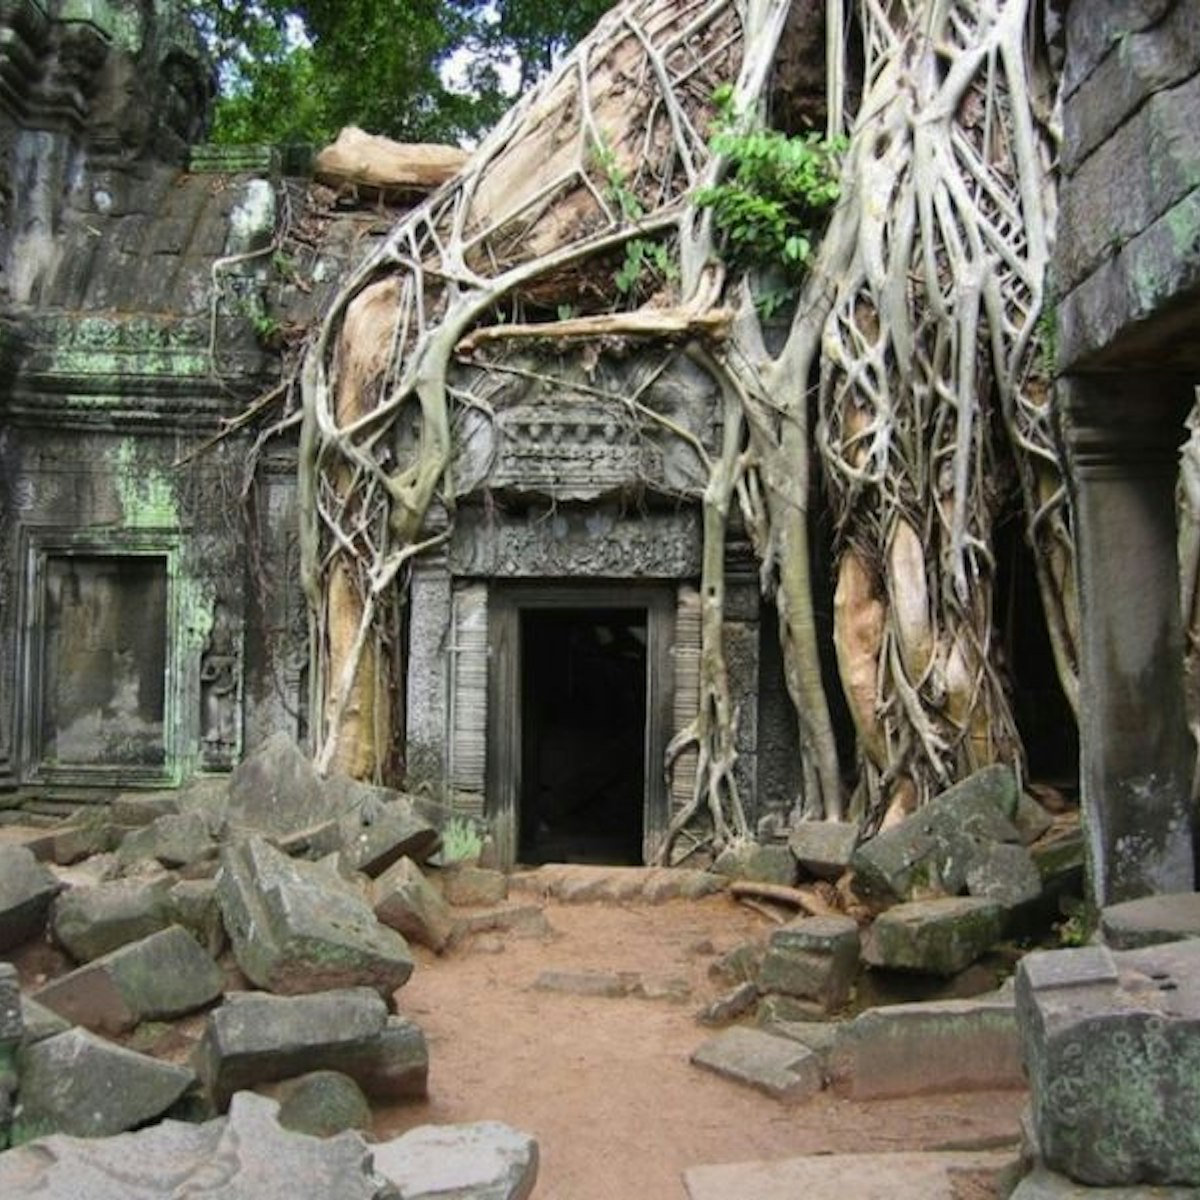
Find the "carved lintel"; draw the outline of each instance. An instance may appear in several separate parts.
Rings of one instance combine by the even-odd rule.
[[[506,578],[691,578],[700,575],[702,554],[702,531],[699,513],[693,508],[670,513],[621,516],[611,509],[591,508],[586,510],[562,508],[520,519],[503,516],[492,519],[478,509],[461,512],[447,553],[451,574]]]

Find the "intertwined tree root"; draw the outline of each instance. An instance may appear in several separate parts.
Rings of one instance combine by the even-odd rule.
[[[678,833],[702,815],[721,844],[750,832],[733,770],[735,718],[722,644],[724,536],[731,513],[739,510],[760,557],[764,590],[775,599],[788,688],[797,713],[804,788],[795,811],[816,819],[849,816],[818,652],[808,531],[814,462],[822,466],[834,514],[837,589],[835,635],[841,679],[858,730],[862,770],[853,813],[877,821],[890,803],[912,804],[981,762],[1021,758],[993,626],[993,524],[1002,503],[1000,463],[1014,461],[1061,677],[1074,695],[1073,548],[1050,425],[1052,391],[1036,345],[1053,211],[1053,81],[1032,0],[829,0],[826,11],[829,131],[848,134],[840,200],[817,247],[782,348],[769,354],[748,279],[723,268],[711,215],[691,200],[696,188],[719,180],[727,164],[707,146],[716,86],[732,82],[737,112],[766,113],[789,0],[627,0],[498,126],[458,178],[399,223],[341,291],[312,346],[304,366],[301,471],[304,585],[313,616],[313,707],[319,765],[380,777],[397,748],[400,607],[411,559],[449,535],[457,493],[450,469],[457,421],[492,417],[489,383],[532,347],[544,350],[542,376],[623,342],[680,347],[716,381],[724,411],[720,446],[693,446],[709,473],[695,497],[703,511],[701,701],[695,719],[669,746],[667,769],[687,747],[698,757],[695,788],[659,852],[665,860]],[[635,237],[669,245],[679,277],[620,305],[611,271]]]

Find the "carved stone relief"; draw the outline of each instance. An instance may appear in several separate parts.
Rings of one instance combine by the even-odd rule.
[[[460,512],[448,553],[451,574],[508,578],[566,577],[623,579],[696,577],[701,573],[702,533],[698,511],[692,510],[624,516],[614,508],[592,507],[585,510],[556,509],[518,517],[505,515],[493,516],[475,508]]]

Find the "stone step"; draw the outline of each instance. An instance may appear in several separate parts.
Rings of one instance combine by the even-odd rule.
[[[708,872],[685,868],[617,867],[580,864],[548,864],[535,869],[514,873],[509,879],[510,891],[528,893],[565,902],[613,902],[640,901],[658,903],[676,899],[698,899],[723,890],[728,882],[725,878]]]
[[[957,1200],[964,1195],[1003,1194],[982,1190],[1005,1174],[1016,1161],[1016,1149],[1009,1151],[947,1152],[910,1152],[818,1155],[768,1162],[751,1162],[694,1167],[683,1173],[687,1200],[796,1200],[800,1197],[831,1198],[838,1200]],[[977,1180],[981,1188],[977,1192],[962,1190]]]

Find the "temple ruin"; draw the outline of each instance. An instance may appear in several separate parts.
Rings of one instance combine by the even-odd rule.
[[[1017,245],[997,299],[1007,323],[979,377],[1012,401],[1008,434],[969,423],[926,448],[956,464],[945,494],[978,499],[965,524],[913,490],[872,527],[852,501],[883,394],[904,383],[844,358],[895,300],[869,271],[831,308],[845,344],[820,364],[802,320],[759,321],[764,372],[738,374],[713,353],[748,322],[741,292],[712,292],[680,199],[710,168],[704,133],[714,84],[736,80],[748,105],[775,86],[747,48],[766,28],[794,65],[825,61],[825,5],[750,5],[744,23],[722,7],[679,66],[670,4],[631,6],[628,28],[650,32],[641,72],[669,63],[674,83],[649,83],[643,124],[617,120],[604,74],[637,38],[615,26],[590,40],[591,83],[566,66],[434,198],[312,185],[311,155],[294,148],[219,148],[202,142],[211,82],[198,39],[175,5],[17,0],[0,10],[0,786],[34,803],[76,802],[112,789],[175,787],[197,775],[226,772],[273,731],[292,733],[325,768],[406,786],[492,828],[500,862],[676,860],[708,842],[782,836],[802,818],[854,819],[867,831],[991,760],[1072,791],[1079,776],[1072,704],[1082,692],[1083,795],[1098,811],[1093,858],[1105,896],[1191,883],[1191,751],[1183,701],[1171,461],[1191,402],[1192,175],[1094,233],[1100,162],[1137,122],[1166,121],[1196,80],[1185,5],[1147,5],[1144,32],[1105,14],[1102,37],[1077,12],[1028,18],[1065,83],[1064,185],[1054,270],[1068,460],[1052,439],[1036,326],[1048,230]],[[986,162],[988,220],[1031,197],[1049,163],[1054,92],[1037,93],[1034,130],[1006,99],[1015,36],[961,20],[957,45],[995,45],[950,125],[962,163]],[[603,319],[611,274],[631,236],[679,238],[681,279]],[[892,60],[878,29],[863,61],[832,90],[796,70],[786,103],[833,123]],[[446,277],[476,306],[451,333],[450,407],[439,418],[405,354],[458,320]],[[564,113],[583,96],[559,182],[539,200],[527,177],[545,107]],[[1100,866],[1160,802],[1171,830],[1167,869]],[[1124,90],[1121,113],[1099,99],[1115,39],[1128,32],[1139,54],[1174,66]],[[920,583],[931,598],[920,619],[887,589],[909,553],[945,538],[945,552]],[[1178,233],[1149,292],[1103,246],[1154,247]],[[847,176],[893,165],[902,148],[890,133],[871,150],[851,141]],[[456,259],[447,221],[481,195],[491,204]],[[802,536],[808,600],[799,612],[782,547]],[[1172,420],[1130,420],[1149,365],[1163,378],[1150,391]],[[810,416],[826,457],[805,452],[792,479],[780,468]],[[1030,153],[1006,157],[983,138],[994,116]],[[1101,648],[1113,639],[1153,646],[1132,666]],[[940,394],[948,362],[933,357],[919,386]],[[303,373],[297,343],[332,313]],[[1064,513],[1061,462],[1072,467],[1074,532]],[[1005,475],[1006,499],[985,495],[993,466]],[[1075,620],[1073,574],[1076,537],[1083,619]],[[659,158],[638,160],[634,135],[649,137]],[[534,270],[536,254],[561,259],[557,274]],[[847,667],[857,637],[872,669]],[[622,187],[638,201],[635,219],[613,198]]]

